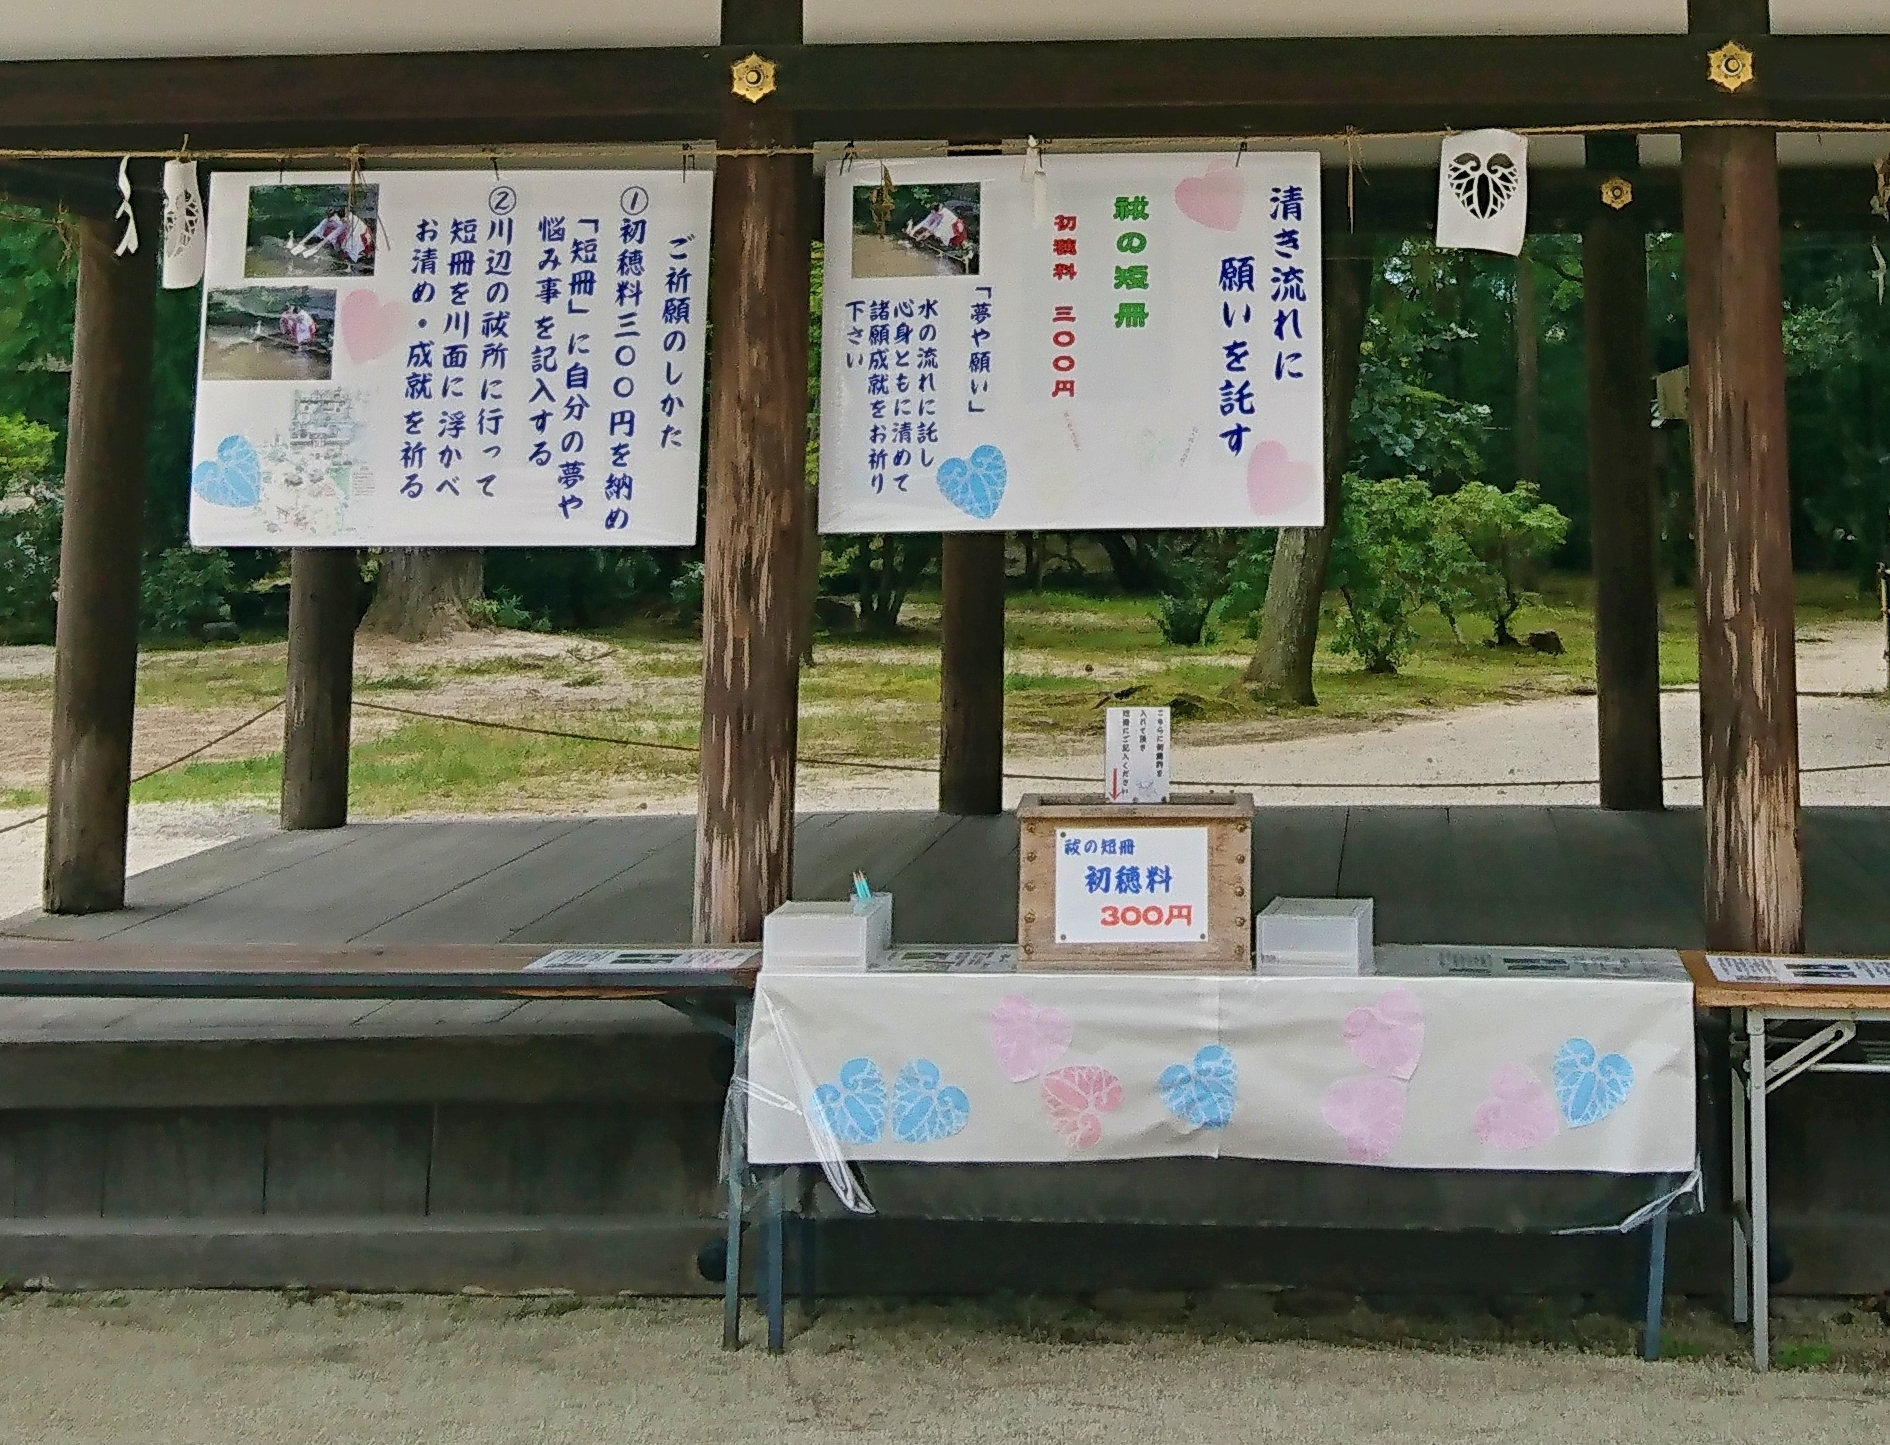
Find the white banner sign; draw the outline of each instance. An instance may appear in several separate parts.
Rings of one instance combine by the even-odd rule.
[[[1208,935],[1208,829],[1180,827],[1057,830],[1056,930],[1059,943],[1139,944],[1204,942]]]
[[[199,545],[689,545],[695,541],[712,180],[700,172],[437,172],[213,177],[191,499],[191,539]]]
[[[820,526],[826,532],[1311,525],[1322,522],[1321,246],[1318,157],[1310,153],[1223,155],[1054,155],[1021,165],[1017,157],[856,163],[829,167],[824,290]]]

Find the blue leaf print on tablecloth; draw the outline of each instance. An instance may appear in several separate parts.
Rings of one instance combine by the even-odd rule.
[[[938,1066],[928,1059],[916,1059],[906,1064],[895,1079],[892,1110],[894,1134],[900,1141],[908,1143],[928,1143],[954,1136],[964,1128],[969,1119],[970,1101],[964,1091],[956,1086],[944,1086]]]
[[[1238,1070],[1233,1054],[1223,1046],[1214,1043],[1197,1051],[1191,1063],[1170,1065],[1159,1077],[1158,1086],[1167,1107],[1180,1119],[1198,1128],[1221,1129],[1230,1122],[1237,1104]]]
[[[1579,1128],[1605,1119],[1627,1099],[1635,1082],[1632,1063],[1618,1052],[1599,1056],[1595,1045],[1583,1038],[1571,1038],[1560,1048],[1553,1065],[1554,1088],[1560,1112],[1570,1128]]]
[[[995,514],[1006,490],[1008,475],[1007,461],[999,448],[986,444],[973,449],[969,458],[951,457],[942,462],[937,471],[937,483],[944,497],[961,510],[980,520],[987,520]]]
[[[239,434],[224,437],[219,445],[216,459],[199,462],[192,472],[192,488],[204,501],[221,506],[245,508],[255,506],[260,498],[260,461],[252,444]]]
[[[887,1090],[883,1075],[871,1058],[859,1057],[844,1062],[837,1075],[838,1081],[818,1084],[811,1101],[813,1109],[823,1118],[834,1137],[839,1143],[857,1145],[878,1143],[883,1136],[888,1116]]]

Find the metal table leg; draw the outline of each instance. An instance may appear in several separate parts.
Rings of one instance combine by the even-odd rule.
[[[760,1286],[765,1295],[768,1349],[769,1354],[782,1354],[785,1348],[785,1323],[784,1286],[785,1266],[784,1197],[787,1169],[781,1168],[774,1171],[765,1188],[763,1237]]]
[[[739,1349],[740,1340],[741,1276],[741,1237],[744,1208],[744,1181],[747,1170],[746,1131],[746,1099],[740,1085],[745,1076],[747,1046],[753,1011],[752,1000],[745,998],[737,1000],[734,1041],[734,1071],[725,1112],[725,1131],[728,1141],[726,1213],[725,1226],[726,1235],[723,1349]]]
[[[1650,1220],[1648,1225],[1649,1241],[1647,1286],[1643,1356],[1646,1361],[1658,1360],[1661,1354],[1668,1215],[1664,1208]]]
[[[1743,1016],[1735,1016],[1733,1027],[1735,1035],[1729,1048],[1730,1064],[1731,1158],[1733,1218],[1732,1281],[1732,1317],[1735,1324],[1745,1324],[1750,1317],[1749,1284],[1752,1250],[1748,1180],[1748,1144],[1747,1117],[1749,1106],[1747,1076],[1740,1066],[1740,1057],[1744,1046],[1736,1036],[1744,1024]]]
[[[1748,1184],[1751,1202],[1751,1246],[1749,1264],[1754,1361],[1758,1371],[1769,1369],[1769,1215],[1767,1147],[1767,1087],[1766,1016],[1762,1010],[1748,1010],[1747,1022],[1750,1056],[1750,1171]]]
[[[817,1224],[814,1211],[817,1171],[803,1167],[799,1172],[800,1178],[797,1213],[798,1217],[797,1281],[800,1293],[803,1321],[810,1323],[816,1318],[818,1310],[818,1254]]]

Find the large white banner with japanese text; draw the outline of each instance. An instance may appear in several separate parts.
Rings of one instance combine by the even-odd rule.
[[[1053,155],[1021,162],[1017,157],[849,163],[828,169],[824,294],[820,522],[824,532],[1318,525],[1323,517],[1319,165],[1315,153]]]
[[[680,171],[428,171],[341,175],[220,173],[212,179],[191,496],[191,540],[200,545],[692,545],[696,536],[712,178]]]

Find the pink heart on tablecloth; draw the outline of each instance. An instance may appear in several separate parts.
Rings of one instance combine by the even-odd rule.
[[[1075,1149],[1088,1149],[1100,1142],[1103,1129],[1101,1115],[1118,1110],[1122,1099],[1121,1083],[1111,1071],[1097,1066],[1077,1065],[1057,1070],[1045,1076],[1041,1086],[1041,1099],[1052,1126]]]
[[[1318,488],[1321,480],[1319,469],[1314,463],[1293,459],[1285,445],[1277,441],[1267,440],[1255,447],[1248,464],[1247,487],[1250,505],[1256,516],[1278,516],[1296,511]]]
[[[398,300],[382,301],[372,290],[358,289],[348,293],[341,301],[339,319],[341,335],[350,359],[363,363],[377,359],[394,347],[404,336],[407,322],[407,304]]]
[[[1376,1163],[1388,1158],[1397,1142],[1405,1119],[1407,1093],[1404,1082],[1371,1074],[1339,1080],[1328,1089],[1322,1104],[1322,1118],[1342,1139],[1349,1155],[1357,1163]]]
[[[1027,1082],[1053,1065],[1067,1051],[1073,1039],[1074,1025],[1068,1014],[1054,1007],[1038,1008],[1022,995],[1007,995],[992,1009],[989,1019],[989,1034],[992,1050],[1005,1077],[1013,1083]]]
[[[1502,1150],[1527,1150],[1550,1140],[1558,1130],[1558,1110],[1551,1092],[1535,1073],[1520,1063],[1510,1062],[1497,1067],[1490,1079],[1490,1097],[1476,1109],[1473,1129],[1485,1145]]]
[[[1175,204],[1185,216],[1210,229],[1231,232],[1238,228],[1244,205],[1244,185],[1238,170],[1229,162],[1213,162],[1203,176],[1184,178],[1175,188]]]
[[[1409,990],[1395,989],[1385,992],[1374,1006],[1357,1008],[1345,1017],[1342,1033],[1353,1056],[1369,1068],[1407,1082],[1415,1073],[1421,1058],[1425,1027],[1421,1004]]]

